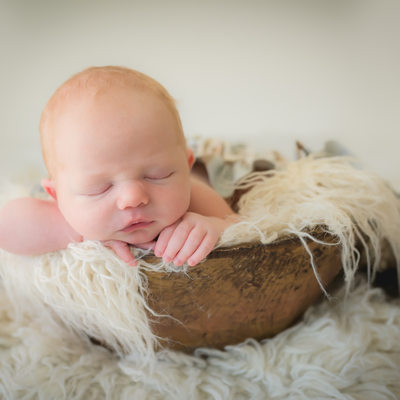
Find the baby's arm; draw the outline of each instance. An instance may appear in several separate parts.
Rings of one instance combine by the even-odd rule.
[[[75,241],[81,241],[82,237],[71,228],[60,212],[55,202],[31,198],[22,198],[9,201],[0,211],[0,247],[9,252],[24,255],[37,255],[66,248],[69,243]]]
[[[164,261],[168,262],[172,261],[175,265],[182,265],[185,261],[190,265],[194,265],[198,263],[208,255],[214,247],[224,230],[234,222],[234,213],[222,197],[209,186],[196,178],[192,179],[191,201],[189,211],[178,221],[174,224],[164,229],[160,234],[154,249],[155,255],[163,258]]]
[[[226,201],[208,184],[196,177],[191,177],[191,197],[189,211],[197,213],[206,216],[212,216],[220,218],[225,218],[234,214],[234,213]]]

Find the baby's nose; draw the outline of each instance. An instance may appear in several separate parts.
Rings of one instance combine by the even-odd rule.
[[[117,202],[117,206],[120,210],[132,207],[137,207],[148,204],[149,200],[149,197],[145,189],[144,185],[140,182],[130,182],[126,184],[121,189]]]

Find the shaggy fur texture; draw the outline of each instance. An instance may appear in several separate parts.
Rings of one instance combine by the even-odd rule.
[[[146,400],[169,399],[173,400],[290,399],[386,400],[400,398],[400,301],[387,301],[381,291],[362,284],[344,300],[343,292],[337,293],[338,302],[325,302],[310,309],[299,324],[270,339],[260,343],[250,340],[242,344],[228,347],[223,351],[200,349],[192,356],[166,351],[157,355],[156,366],[144,365],[134,355],[121,358],[101,347],[93,345],[84,337],[57,327],[38,317],[32,318],[28,315],[18,319],[3,291],[0,302],[0,392],[4,399],[39,399],[120,400],[141,399]]]
[[[348,291],[359,265],[360,255],[356,245],[360,243],[366,254],[369,277],[373,276],[380,264],[382,240],[388,240],[398,265],[400,265],[400,200],[382,178],[362,170],[354,168],[351,159],[340,157],[321,158],[310,156],[288,164],[285,169],[253,174],[238,184],[240,188],[253,188],[241,198],[239,204],[242,221],[227,229],[221,239],[220,245],[234,244],[258,240],[265,244],[287,235],[294,235],[300,238],[310,237],[309,232],[318,226],[323,226],[326,232],[337,237],[337,242],[342,248],[342,262]]]
[[[400,395],[400,311],[398,302],[387,302],[380,291],[367,288],[364,283],[350,291],[359,262],[356,240],[364,246],[371,276],[379,265],[382,239],[387,240],[399,261],[400,207],[399,201],[382,179],[354,168],[347,159],[308,157],[290,164],[280,171],[248,177],[241,187],[257,184],[240,201],[242,220],[227,230],[221,240],[220,246],[246,241],[260,241],[267,243],[289,234],[304,238],[313,227],[323,225],[328,233],[335,234],[342,249],[342,261],[346,279],[345,289],[336,295],[337,301],[326,302],[308,311],[300,324],[261,344],[252,340],[220,351],[199,348],[193,357],[172,351],[153,352],[153,346],[157,338],[151,333],[146,313],[146,282],[142,273],[143,268],[174,270],[168,265],[149,265],[139,259],[139,268],[126,267],[113,253],[95,241],[71,245],[65,250],[37,257],[19,257],[2,252],[0,266],[2,281],[0,291],[0,392],[5,398],[126,399],[130,398],[157,399],[284,399],[288,398],[389,399]],[[87,335],[107,343],[113,351],[91,344]]]

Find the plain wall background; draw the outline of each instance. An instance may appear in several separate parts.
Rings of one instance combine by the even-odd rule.
[[[0,84],[0,169],[2,177],[13,178],[42,163],[37,126],[42,108],[57,86],[74,73],[90,65],[123,65],[140,70],[160,80],[177,100],[187,136],[200,135],[245,142],[258,148],[276,149],[293,158],[295,140],[299,140],[312,149],[320,149],[326,140],[336,139],[360,158],[365,167],[383,176],[400,190],[400,78],[400,1],[385,0],[209,1],[161,1],[114,1],[0,0],[0,41],[1,45]]]

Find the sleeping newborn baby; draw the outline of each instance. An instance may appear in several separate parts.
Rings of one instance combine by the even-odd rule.
[[[0,212],[0,247],[12,253],[33,255],[63,249],[70,243],[88,239],[101,241],[127,263],[137,265],[129,249],[129,245],[153,249],[155,255],[179,266],[186,262],[194,266],[208,255],[225,229],[234,222],[234,213],[225,201],[208,185],[190,174],[194,159],[193,152],[187,148],[179,115],[172,98],[163,86],[153,79],[137,71],[120,67],[92,67],[75,75],[58,88],[45,107],[40,122],[42,150],[49,177],[42,180],[42,186],[52,199],[48,200],[29,198],[16,199],[6,204]]]

